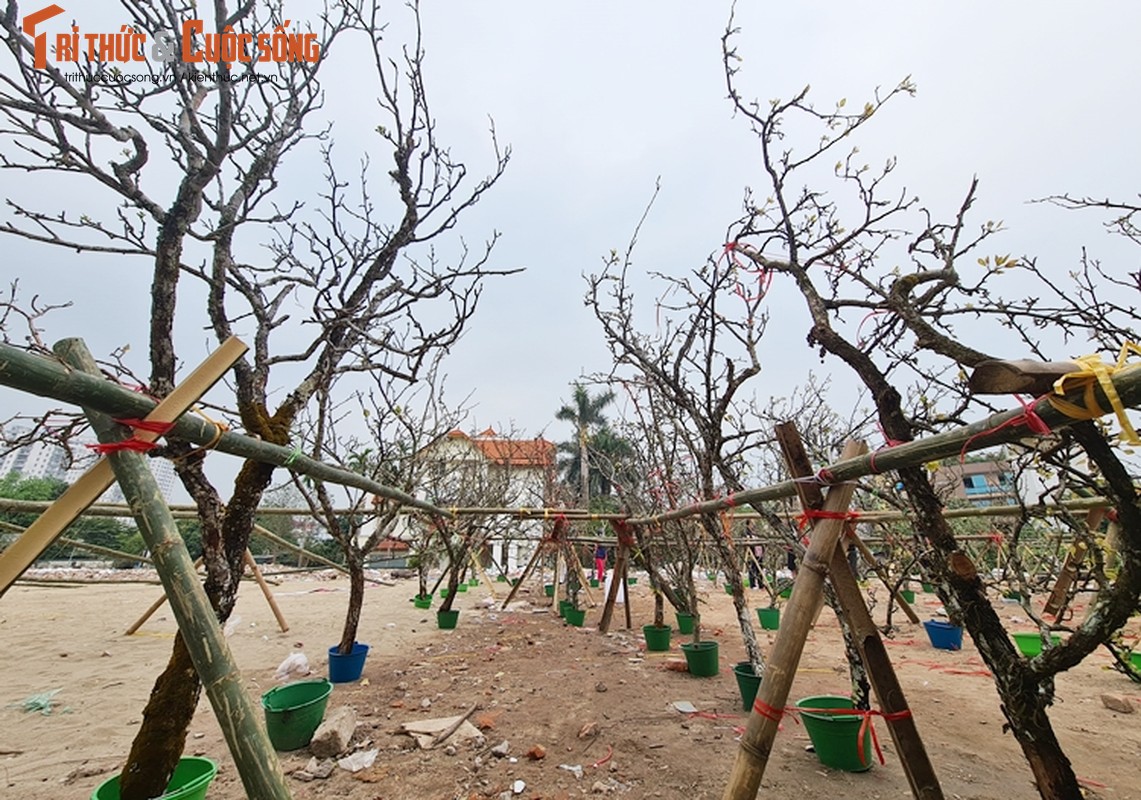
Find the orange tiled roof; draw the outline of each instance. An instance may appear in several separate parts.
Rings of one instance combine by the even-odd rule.
[[[491,427],[475,436],[469,436],[461,431],[455,430],[448,434],[450,438],[463,438],[471,442],[488,460],[501,465],[523,467],[546,468],[555,464],[556,445],[542,438],[527,440],[506,438],[498,435]]]

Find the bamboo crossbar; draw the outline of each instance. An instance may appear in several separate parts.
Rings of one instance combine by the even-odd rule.
[[[918,465],[988,448],[1033,435],[1024,426],[1016,423],[1027,415],[1026,408],[997,413],[960,428],[914,441],[881,449],[869,454],[842,460],[823,468],[812,480],[823,485],[836,485],[866,476]],[[683,507],[659,514],[629,520],[630,524],[652,524],[705,513],[712,513],[731,509],[736,506],[793,497],[796,493],[796,480],[787,480],[782,482]],[[1141,404],[1141,365],[1133,365],[1117,371],[1112,375],[1112,382],[1124,407],[1131,408]],[[1028,406],[1051,430],[1077,421],[1051,405],[1047,397],[1042,397]],[[1082,392],[1076,391],[1062,397],[1071,404],[1084,407]],[[1112,407],[1098,386],[1094,391],[1100,409]]]
[[[71,370],[59,361],[24,351],[0,342],[0,384],[32,394],[102,412],[116,418],[143,418],[156,406],[153,400],[109,381],[103,377]],[[218,437],[218,426],[194,414],[183,414],[175,423],[168,436],[183,439],[227,454],[274,465],[320,480],[360,489],[435,516],[450,517],[449,513],[432,504],[347,470],[317,461],[290,447],[276,445],[228,430]]]

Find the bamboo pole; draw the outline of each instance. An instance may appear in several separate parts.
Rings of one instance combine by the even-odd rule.
[[[143,455],[122,450],[111,454],[107,459],[132,509],[141,534],[154,555],[155,566],[178,622],[178,627],[232,754],[246,792],[252,797],[274,800],[289,800],[290,793],[273,747],[242,684],[242,674],[235,664],[210,602],[195,574],[194,565]],[[56,351],[77,369],[98,373],[98,367],[81,340],[69,339],[56,344]],[[103,414],[84,408],[100,442],[111,442],[118,438],[120,428]],[[210,386],[198,381],[186,391],[199,396]]]
[[[821,470],[814,479],[824,485],[834,485],[859,478],[980,450],[1011,441],[1024,439],[1031,435],[1025,427],[1016,423],[1027,416],[1024,408],[994,414],[961,428],[877,451],[873,454],[844,459]],[[708,512],[717,512],[736,506],[796,496],[796,481],[788,480],[783,482],[740,492],[719,499],[706,501],[655,515],[629,520],[630,524],[652,524]],[[1134,408],[1141,403],[1141,363],[1115,371],[1111,379],[1124,407]],[[1047,398],[1040,398],[1030,408],[1050,428],[1064,427],[1076,421],[1051,405]],[[1063,395],[1064,399],[1077,406],[1084,407],[1083,389]],[[1111,408],[1099,385],[1093,389],[1100,408]]]
[[[1088,548],[1086,542],[1076,540],[1068,552],[1061,571],[1059,574],[1043,609],[1043,614],[1050,614],[1059,618],[1065,607],[1068,590],[1076,578],[1078,568],[1084,559]],[[1087,514],[1085,522],[1087,529],[1093,532],[1100,526],[1105,516],[1105,511],[1101,509],[1090,509]]]
[[[821,519],[812,528],[810,543],[799,571],[758,692],[757,701],[744,732],[728,784],[723,795],[723,800],[752,800],[756,796],[812,621],[817,597],[821,594],[826,570],[844,527],[843,519]],[[830,487],[823,510],[838,513],[848,510],[855,487],[853,483],[846,482]],[[844,448],[844,458],[852,459],[867,448],[863,443],[849,442]],[[757,709],[772,708],[772,713],[758,713]]]
[[[258,585],[278,624],[281,632],[288,632],[289,626],[264,577],[251,552],[247,548],[244,553],[244,560]]]
[[[17,540],[0,553],[0,598],[11,585],[83,511],[109,488],[115,478],[110,462],[102,457],[61,495]],[[158,405],[147,399],[148,409],[136,415],[151,421],[169,422],[179,417],[200,398],[248,348],[236,338],[230,338],[216,350]],[[63,373],[64,378],[92,377],[79,372],[65,371],[64,365],[0,344],[1,360],[10,350],[51,366]],[[135,435],[146,441],[154,441],[158,434],[140,431]],[[0,360],[0,379],[12,369],[12,364]],[[98,377],[97,382],[111,386],[110,382]],[[128,394],[142,395],[117,387]]]
[[[944,509],[943,514],[946,518],[970,518],[1019,516],[1025,512],[1033,516],[1051,517],[1063,510],[1084,511],[1094,508],[1108,508],[1113,504],[1105,497],[1089,497],[1025,506],[1016,504],[1006,505],[974,506]],[[872,523],[907,521],[912,519],[910,512],[903,510],[866,510],[861,510],[861,521]],[[52,501],[35,501],[0,498],[0,511],[33,513],[50,507]],[[125,504],[93,504],[83,512],[83,516],[126,517],[131,513]],[[267,508],[258,508],[258,515],[310,516],[312,510],[305,508]],[[176,518],[192,518],[198,516],[195,506],[175,504],[169,507]],[[765,519],[769,514],[743,511],[738,508],[731,510],[732,520]],[[569,540],[579,543],[591,543],[602,541],[614,547],[614,539],[592,536],[569,536]],[[522,518],[534,517],[533,510],[507,508],[495,513]],[[787,520],[795,520],[799,513],[776,510],[775,515]],[[447,509],[458,517],[470,515],[473,509],[457,508]],[[567,520],[587,520],[586,515],[566,510]],[[764,541],[782,540],[760,533],[754,538]],[[630,519],[629,515],[611,514],[606,519]],[[495,509],[476,510],[491,516]],[[413,510],[401,510],[406,514],[421,513]],[[348,509],[336,513],[351,513]]]
[[[883,712],[913,794],[919,800],[942,800],[943,794],[933,767],[909,709],[905,696],[877,628],[866,606],[863,595],[841,547],[837,545],[832,552],[828,575],[855,642],[877,700]],[[811,464],[794,422],[776,425],[776,435],[791,474],[796,478],[812,474]],[[808,483],[798,484],[802,504],[805,510],[818,510],[824,507],[824,497],[818,485]]]
[[[155,409],[155,401],[96,375],[70,371],[58,362],[0,342],[0,384],[33,394],[80,406],[118,418],[144,418]],[[316,479],[363,490],[439,517],[450,518],[449,512],[398,490],[344,469],[328,465],[304,455],[300,450],[276,445],[234,432],[226,432],[219,438],[217,425],[196,415],[175,415],[174,426],[167,437],[184,439],[232,455],[285,468]]]
[[[620,589],[626,589],[625,585],[620,583],[620,578],[624,573],[627,563],[629,549],[626,543],[620,540],[618,546],[612,580],[605,601],[601,619],[598,626],[598,631],[603,634],[608,632],[617,598]],[[629,605],[629,595],[625,593],[626,604]],[[631,627],[627,622],[627,628]]]
[[[124,494],[135,513],[136,522],[155,559],[156,568],[168,596],[182,636],[233,756],[247,794],[260,800],[289,800],[290,794],[276,754],[260,721],[261,716],[244,689],[242,676],[233,659],[213,609],[197,576],[186,547],[143,455],[128,451],[110,453],[107,459]],[[66,340],[56,345],[56,351],[76,368],[91,372],[99,371],[95,361],[80,340]],[[115,441],[120,428],[106,416],[90,409],[84,409],[101,442]],[[207,387],[197,384],[191,391],[203,392]]]
[[[469,557],[471,558],[472,564],[478,575],[483,582],[487,587],[493,600],[498,600],[495,588],[494,583],[487,574],[474,552],[469,552]]]

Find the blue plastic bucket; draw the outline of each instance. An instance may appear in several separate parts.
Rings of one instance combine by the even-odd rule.
[[[962,649],[962,627],[939,620],[928,620],[923,623],[933,647],[940,649],[957,651]]]
[[[350,654],[340,654],[338,645],[331,647],[328,652],[329,662],[329,680],[333,683],[343,683],[355,681],[360,678],[369,648],[367,644],[355,643]]]

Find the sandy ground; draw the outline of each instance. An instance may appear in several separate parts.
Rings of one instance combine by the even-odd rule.
[[[652,620],[652,604],[643,580],[631,594],[634,630],[627,631],[620,612],[610,635],[568,627],[545,609],[539,586],[520,595],[536,605],[507,612],[482,607],[490,594],[484,586],[460,596],[460,625],[455,631],[437,631],[433,614],[412,607],[413,581],[368,589],[360,638],[372,646],[361,683],[337,684],[329,706],[351,705],[360,715],[354,748],[379,751],[374,766],[354,774],[339,768],[325,781],[289,779],[294,798],[495,798],[521,780],[523,798],[562,798],[605,793],[629,797],[720,798],[737,750],[736,738],[745,721],[731,667],[745,656],[725,593],[705,581],[707,633],[720,645],[720,676],[702,679],[665,668],[680,655],[676,632],[670,653],[645,653],[639,628]],[[5,661],[0,689],[0,795],[27,800],[89,797],[95,786],[119,769],[138,726],[147,695],[169,652],[175,623],[165,606],[133,637],[122,633],[158,595],[158,587],[138,583],[76,586],[17,585],[0,602],[0,653]],[[1003,726],[993,685],[970,641],[960,653],[932,649],[922,628],[905,623],[888,648],[947,797],[1014,800],[1038,797],[1021,753]],[[1058,701],[1051,714],[1057,735],[1092,796],[1117,800],[1141,797],[1141,713],[1119,714],[1102,707],[1102,692],[1131,698],[1141,712],[1141,687],[1108,667],[1109,657],[1099,652],[1057,681]],[[254,701],[275,684],[274,671],[290,653],[304,652],[317,674],[325,674],[327,649],[337,638],[347,598],[346,580],[289,577],[272,587],[291,629],[282,633],[255,585],[244,586],[229,641]],[[909,797],[910,792],[890,738],[879,724],[886,763],[861,774],[834,772],[819,765],[802,725],[787,719],[773,749],[760,797]],[[791,697],[846,693],[847,677],[837,624],[826,611],[808,640]],[[210,706],[204,696],[188,740],[187,753],[210,756],[221,768],[208,796],[213,800],[235,800],[246,796]],[[461,714],[475,703],[484,738],[423,752],[397,728],[404,722]],[[32,695],[58,689],[50,714],[24,711],[21,704]],[[287,774],[304,767],[310,756],[305,750],[280,755]],[[932,594],[918,596],[920,617],[932,617],[939,604]],[[702,713],[683,715],[670,704],[691,701]],[[1024,616],[1018,606],[1000,606],[1007,621]],[[506,740],[509,754],[497,758],[490,750]],[[761,633],[762,646],[769,652],[774,634]],[[526,757],[537,746],[546,752],[540,760]],[[589,612],[586,625],[596,625],[600,611]]]

